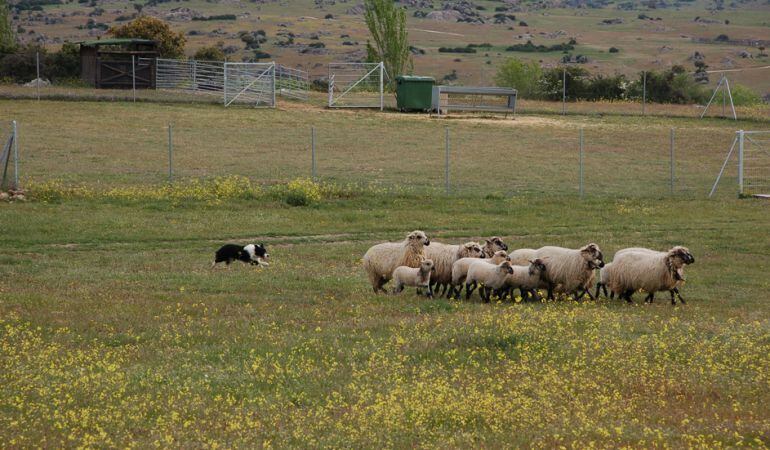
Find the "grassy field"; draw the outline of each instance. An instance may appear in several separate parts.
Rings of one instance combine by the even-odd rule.
[[[394,114],[326,112],[309,107],[262,111],[189,105],[0,101],[1,120],[16,118],[22,125],[22,179],[30,184],[31,202],[0,204],[0,447],[453,447],[770,447],[770,342],[768,202],[735,198],[733,186],[723,186],[719,200],[705,200],[700,182],[715,175],[735,127],[758,128],[765,123],[632,117],[528,116],[512,121],[477,119],[436,121]],[[682,292],[688,303],[674,308],[661,296],[652,306],[614,301],[533,303],[461,301],[372,294],[359,261],[372,243],[400,239],[412,229],[423,229],[434,241],[459,242],[501,235],[511,248],[598,243],[608,258],[621,247],[687,245],[696,258]],[[640,169],[669,155],[665,144],[655,158],[647,154],[652,139],[667,141],[671,125],[683,143],[682,188],[670,197],[665,186],[639,194],[652,180]],[[163,123],[175,122],[180,177],[249,174],[251,187],[198,188],[183,179],[174,187],[163,187],[165,148]],[[320,172],[326,186],[308,207],[287,206],[283,183],[310,172],[305,131],[311,123],[319,129]],[[575,183],[548,180],[573,169],[575,133],[581,127],[614,166],[593,165],[587,198],[578,200]],[[268,268],[209,269],[214,250],[224,242],[266,242],[273,262]],[[444,125],[458,138],[460,188],[454,196],[441,194]],[[523,183],[532,189],[505,190],[509,183]]]
[[[662,196],[670,192],[670,132],[675,129],[675,166],[674,195],[702,198],[710,189],[738,129],[767,129],[768,111],[757,109],[756,120],[743,121],[612,115],[519,115],[516,120],[484,117],[437,119],[425,115],[351,111],[328,111],[319,107],[285,102],[277,110],[225,109],[218,105],[105,102],[81,102],[0,100],[2,121],[18,120],[21,134],[21,175],[34,183],[53,181],[102,187],[156,184],[166,180],[168,171],[167,124],[174,124],[174,171],[177,178],[243,175],[261,184],[271,184],[311,175],[311,126],[317,130],[317,171],[327,181],[435,191],[444,189],[445,129],[450,131],[450,175],[453,192],[461,194],[577,194],[579,181],[579,133],[584,130],[585,193],[592,195]],[[731,163],[719,194],[734,195],[736,165]]]

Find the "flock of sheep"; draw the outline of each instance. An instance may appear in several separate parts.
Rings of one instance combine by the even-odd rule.
[[[618,250],[611,263],[605,264],[603,255],[597,244],[591,243],[577,249],[549,246],[536,249],[519,249],[508,253],[508,247],[498,236],[487,239],[483,245],[473,242],[457,245],[431,242],[424,232],[417,230],[408,234],[403,241],[378,244],[370,248],[363,257],[363,264],[374,292],[386,292],[383,286],[392,278],[395,286],[392,293],[398,293],[408,286],[426,290],[427,297],[433,297],[435,287],[438,295],[459,297],[464,286],[467,300],[477,288],[483,301],[489,302],[492,296],[505,298],[519,288],[522,299],[539,299],[538,289],[546,290],[548,299],[554,299],[554,294],[569,295],[581,300],[586,294],[593,300],[602,292],[612,298],[616,295],[631,303],[634,292],[641,291],[647,292],[646,301],[652,303],[656,292],[669,291],[673,305],[677,297],[685,303],[678,290],[684,281],[684,266],[694,263],[694,258],[686,247],[676,246],[664,252],[641,248],[630,248]],[[595,285],[595,294],[590,293]]]

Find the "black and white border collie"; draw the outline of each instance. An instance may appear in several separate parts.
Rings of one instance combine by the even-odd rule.
[[[269,264],[266,260],[270,257],[263,244],[250,244],[243,246],[232,244],[226,244],[216,251],[214,261],[211,267],[213,268],[217,263],[224,262],[228,265],[236,260],[253,265],[260,265],[268,266]]]

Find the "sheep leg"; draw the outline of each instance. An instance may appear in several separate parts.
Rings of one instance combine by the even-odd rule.
[[[477,286],[475,282],[470,283],[466,282],[465,286],[466,294],[466,300],[470,300],[471,295],[476,288]]]
[[[623,294],[623,298],[625,298],[628,303],[632,303],[633,302],[632,298],[634,291],[630,289],[629,289]]]
[[[437,282],[436,287],[436,294],[437,296],[441,296],[446,292],[448,288],[446,283],[442,283],[438,284]]]
[[[404,285],[402,284],[398,284],[393,288],[392,293],[393,294],[398,294],[403,291],[404,287]]]
[[[682,304],[686,304],[686,302],[684,298],[681,295],[678,288],[676,287],[673,289],[679,299],[679,300]]]
[[[645,299],[645,302],[648,303],[652,304],[654,301],[654,292],[650,292]]]
[[[551,285],[549,285],[547,289],[548,294],[547,295],[547,299],[550,300],[555,300],[554,295],[553,286]]]
[[[479,289],[479,294],[482,299],[485,303],[489,303],[490,301],[490,290],[488,287],[484,286],[483,287]]]
[[[434,295],[434,293],[433,289],[431,285],[428,285],[428,290],[427,297],[430,299],[432,299]]]
[[[449,284],[446,294],[446,299],[451,299],[455,294],[459,295],[459,292],[457,291],[457,287],[451,284]],[[462,288],[462,285],[460,285],[460,288]]]
[[[602,286],[600,282],[597,282],[596,287],[595,293],[595,297],[598,298],[600,294],[600,290]],[[606,297],[606,292],[605,295]]]
[[[609,295],[610,300],[614,300],[615,295],[615,291],[610,291],[610,297]]]

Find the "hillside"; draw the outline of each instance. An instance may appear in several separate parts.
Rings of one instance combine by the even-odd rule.
[[[633,73],[647,69],[663,69],[677,63],[694,70],[693,55],[700,52],[711,70],[769,66],[770,60],[759,48],[770,46],[770,6],[767,2],[679,1],[606,1],[600,0],[443,2],[427,0],[406,0],[401,2],[408,10],[410,39],[414,49],[415,72],[442,79],[456,71],[457,83],[491,84],[497,65],[507,57],[536,60],[547,66],[559,64],[565,55],[562,51],[540,52],[515,52],[506,50],[509,46],[528,43],[549,46],[574,40],[573,60],[580,55],[586,57],[583,66],[593,73]],[[129,2],[94,0],[41,5],[58,1],[23,0],[11,2],[15,7],[14,21],[22,41],[39,41],[54,48],[67,40],[94,39],[104,34],[107,27],[128,21],[139,12],[162,18],[188,36],[188,54],[201,46],[221,45],[233,60],[251,60],[257,52],[267,53],[269,58],[310,71],[312,77],[323,77],[329,61],[358,60],[364,57],[367,32],[362,15],[363,7],[355,1],[327,0],[270,1],[198,0],[166,2],[154,0],[142,5]],[[749,86],[763,95],[770,93],[769,70],[731,72],[731,81]],[[241,35],[264,30],[267,40],[256,48],[247,49]],[[475,48],[475,53],[441,53],[439,47],[465,47],[469,44],[490,44]],[[715,83],[720,76],[712,75],[711,84]],[[610,46],[619,51],[610,53]]]

